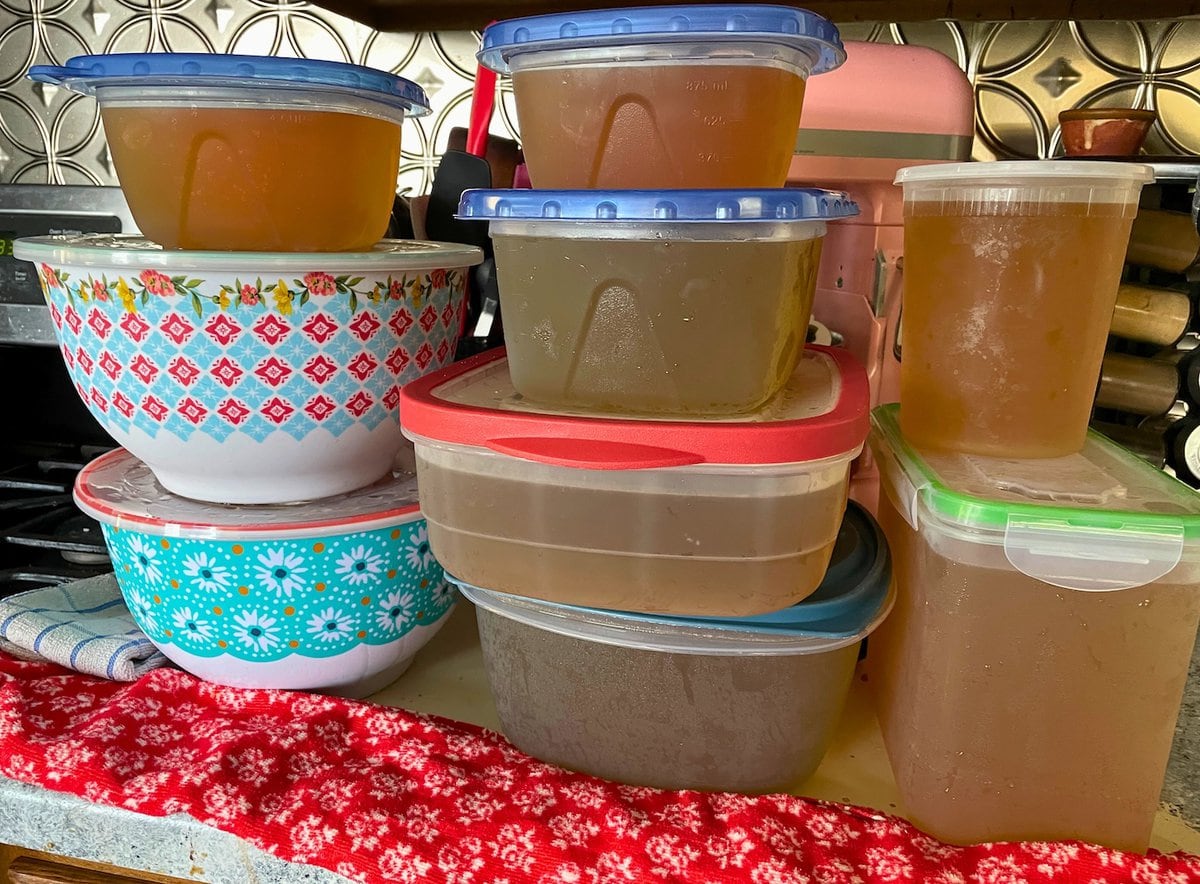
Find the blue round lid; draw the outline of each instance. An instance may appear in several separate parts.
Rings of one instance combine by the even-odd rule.
[[[751,221],[833,220],[858,215],[858,204],[844,192],[809,188],[780,188],[747,190],[725,189],[697,190],[468,190],[463,193],[456,217],[463,220],[537,219],[551,221],[658,221],[667,222],[712,221],[746,222]]]
[[[478,60],[491,70],[507,74],[511,57],[521,53],[546,50],[564,50],[611,45],[693,42],[699,40],[774,42],[816,52],[813,75],[836,68],[846,59],[838,28],[827,19],[808,11],[785,6],[750,4],[718,4],[650,7],[559,13],[513,19],[494,23],[484,30]]]
[[[75,92],[92,95],[100,87],[118,85],[178,85],[199,84],[228,87],[281,86],[307,86],[354,92],[404,110],[412,117],[429,113],[429,102],[423,89],[415,83],[399,76],[363,66],[338,62],[277,57],[199,53],[115,53],[117,54],[73,56],[64,66],[38,65],[29,68],[29,79],[63,86]]]
[[[874,519],[853,500],[848,504],[826,575],[816,591],[805,600],[781,611],[747,617],[682,617],[579,607],[495,593],[467,585],[448,574],[448,579],[460,587],[471,601],[538,626],[588,639],[658,650],[684,650],[696,653],[729,653],[729,646],[750,639],[774,641],[764,652],[806,652],[863,638],[886,612],[890,603],[891,563],[887,542]],[[755,653],[753,644],[742,649]]]

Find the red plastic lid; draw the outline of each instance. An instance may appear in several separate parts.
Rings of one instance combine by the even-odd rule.
[[[746,465],[800,463],[856,454],[866,439],[869,422],[869,385],[864,369],[845,350],[809,345],[787,388],[756,414],[699,421],[665,420],[632,416],[608,417],[580,412],[547,409],[522,399],[512,387],[504,350],[489,351],[414,381],[402,389],[400,407],[402,427],[407,435],[445,443],[484,448],[526,460],[585,469],[641,469],[702,464]]]

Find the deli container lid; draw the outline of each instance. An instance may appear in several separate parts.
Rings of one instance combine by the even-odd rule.
[[[804,601],[778,612],[741,618],[690,617],[644,614],[564,605],[481,589],[449,577],[475,605],[534,627],[577,638],[641,650],[710,655],[738,654],[763,655],[809,654],[830,651],[861,641],[886,617],[892,605],[890,553],[881,531],[869,514],[854,502],[849,502],[826,575],[817,590]]]
[[[898,405],[879,406],[872,414],[871,446],[881,467],[883,489],[910,526],[919,531],[934,531],[965,543],[1002,546],[1009,564],[1023,573],[1054,586],[1085,591],[1119,590],[1149,584],[1170,573],[1187,553],[1190,560],[1200,555],[1200,495],[1100,434],[1090,430],[1083,451],[1065,457],[1044,459],[1008,459],[947,452],[917,451],[901,436]]]
[[[150,53],[122,53],[75,56],[63,65],[34,65],[28,72],[29,79],[61,86],[78,93],[94,95],[97,89],[110,86],[201,86],[230,88],[263,87],[297,87],[355,93],[403,110],[408,117],[424,115],[430,112],[429,100],[420,85],[404,78],[365,66],[339,62],[266,56],[195,53],[154,52]]]
[[[1038,184],[1047,184],[1053,180],[1119,184],[1128,183],[1145,184],[1154,180],[1154,172],[1151,166],[1138,163],[1112,162],[1096,162],[1072,160],[1010,161],[950,163],[937,163],[905,167],[897,171],[893,184],[901,185],[912,183],[951,184],[960,183],[974,185],[993,182],[1006,187],[1016,187],[1033,178]]]
[[[468,190],[463,193],[456,217],[460,219],[614,222],[644,221],[651,222],[762,222],[834,220],[859,215],[859,206],[846,192],[811,188],[777,188],[770,189],[620,190]]]
[[[605,46],[699,42],[772,42],[805,50],[814,56],[813,75],[834,69],[846,60],[838,28],[827,19],[809,11],[785,6],[758,4],[718,4],[710,5],[679,5],[557,13],[518,18],[495,23],[485,28],[477,58],[486,67],[499,73],[509,73],[509,60],[517,54],[548,50],[560,51]]]
[[[148,466],[124,449],[119,448],[95,458],[80,471],[76,480],[73,497],[80,509],[102,523],[125,529],[172,537],[212,540],[246,538],[257,540],[284,539],[333,533],[366,531],[420,519],[415,474],[405,471],[353,492],[329,498],[282,505],[230,505],[197,501],[176,495],[162,487]]]
[[[315,271],[365,272],[459,268],[477,265],[483,261],[483,252],[477,247],[457,244],[406,240],[382,240],[366,252],[246,252],[166,250],[156,243],[137,235],[89,234],[60,234],[18,238],[13,245],[13,255],[19,259],[59,266],[152,268],[166,271],[253,272],[264,276]]]
[[[808,345],[786,389],[756,413],[692,421],[636,416],[602,416],[587,412],[548,408],[525,400],[513,388],[504,350],[487,351],[410,383],[401,390],[400,412],[403,431],[413,440],[483,448],[525,460],[568,467],[597,470],[626,470],[714,464],[763,465],[801,463],[837,457],[852,457],[860,451],[868,429],[869,387],[864,369],[843,349]]]

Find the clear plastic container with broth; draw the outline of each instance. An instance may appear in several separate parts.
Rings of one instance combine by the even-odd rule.
[[[814,592],[825,571],[846,504],[849,467],[865,439],[869,391],[864,370],[842,351],[810,346],[785,392],[752,417],[692,422],[600,417],[535,405],[514,391],[505,358],[494,352],[459,363],[403,388],[400,407],[403,432],[414,442],[422,507],[428,522],[431,548],[450,573],[470,584],[559,603],[642,612],[685,615],[746,616],[782,609]]]
[[[868,662],[884,740],[907,818],[947,843],[1077,839],[1140,852],[1148,846],[1200,617],[1200,496],[1094,432],[1080,452],[1054,459],[1015,460],[954,453],[918,454],[901,434],[896,405],[874,412],[871,445],[882,473],[879,519],[892,551],[897,597],[894,613],[872,640]]]
[[[786,6],[750,5],[683,6],[562,13],[499,22],[484,30],[480,61],[494,71],[510,74],[531,181],[536,188],[717,188],[778,187],[784,185],[800,120],[807,77],[836,68],[845,58],[836,26],[820,16]]]
[[[846,513],[828,569],[818,589],[805,601],[770,615],[736,618],[687,618],[661,617],[565,606],[463,586],[462,591],[476,606],[486,672],[504,734],[522,751],[547,762],[629,784],[667,788],[761,793],[792,789],[814,773],[833,737],[851,681],[862,640],[883,620],[891,606],[889,553],[878,528],[865,512],[852,505]]]
[[[728,415],[752,411],[778,392],[793,374],[807,334],[826,222],[857,214],[857,205],[842,192],[798,189],[721,191],[467,191],[460,205],[459,218],[489,219],[513,386],[523,395],[550,406],[677,416]]]
[[[386,233],[395,195],[403,118],[429,112],[426,97],[419,86],[396,76],[357,65],[285,58],[169,53],[79,56],[62,67],[35,66],[29,76],[96,97],[114,165],[133,216],[143,234],[167,248],[196,250],[318,252],[367,250]]]
[[[902,169],[895,180],[904,186],[904,258],[903,354],[900,376],[901,419],[906,437],[917,447],[1010,457],[1056,457],[1078,452],[1083,446],[1132,223],[1143,183],[1153,179],[1151,168],[1138,164],[1054,161],[919,166]]]

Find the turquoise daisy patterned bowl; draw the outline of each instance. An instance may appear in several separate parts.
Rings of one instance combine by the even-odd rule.
[[[242,687],[320,690],[358,698],[377,691],[402,674],[420,648],[440,629],[458,597],[429,549],[425,523],[417,505],[415,477],[403,473],[340,497],[287,506],[216,505],[178,497],[163,489],[148,467],[122,448],[99,457],[80,472],[74,493],[78,505],[100,522],[120,588],[135,621],[161,651],[182,668],[208,681]]]

